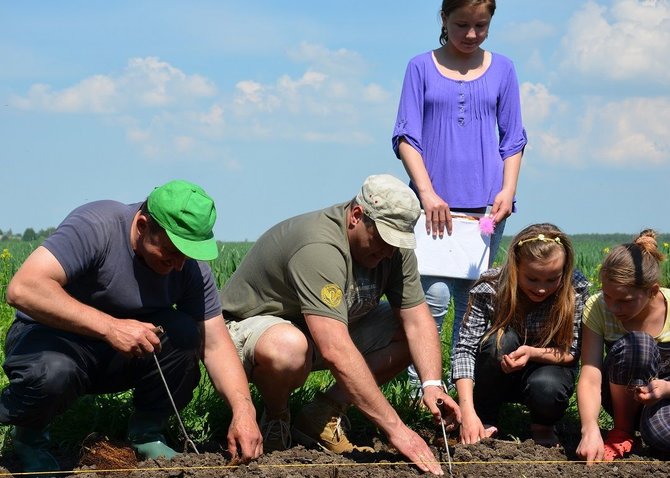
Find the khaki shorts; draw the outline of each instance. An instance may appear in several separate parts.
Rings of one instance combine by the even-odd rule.
[[[322,370],[326,368],[321,355],[315,346],[312,338],[305,326],[301,327],[287,319],[274,316],[254,316],[239,321],[228,320],[226,324],[248,377],[250,380],[255,362],[254,354],[256,345],[261,336],[272,326],[280,324],[290,324],[296,327],[305,335],[313,349],[312,370]],[[399,320],[395,317],[389,304],[384,301],[366,315],[349,326],[349,333],[354,344],[363,356],[384,348],[390,344],[401,325]]]

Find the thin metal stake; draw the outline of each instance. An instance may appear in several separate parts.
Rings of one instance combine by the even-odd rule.
[[[442,430],[444,445],[446,450],[448,462],[448,467],[450,476],[453,477],[452,462],[448,441],[446,430],[444,422],[442,415],[443,409],[442,411],[443,400],[437,399],[437,404],[440,411],[440,422]]]
[[[171,403],[178,420],[179,425],[182,433],[185,439],[185,444],[184,451],[186,452],[189,444],[192,448],[196,454],[200,454],[195,445],[187,433],[176,406],[166,380],[164,376],[156,354],[152,353],[154,359],[159,373],[162,380]]]
[[[166,391],[178,420],[182,433],[185,439],[184,452],[186,452],[189,444],[192,447],[196,454],[200,454],[195,445],[187,433],[175,404],[169,387],[163,373],[158,359],[154,351],[152,354],[157,367],[157,369],[164,385]],[[153,329],[154,333],[160,337],[160,336],[165,333],[163,326],[158,326]]]

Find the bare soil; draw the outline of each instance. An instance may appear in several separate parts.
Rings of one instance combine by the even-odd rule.
[[[270,453],[249,464],[238,464],[228,458],[221,444],[209,444],[201,450],[201,454],[187,453],[168,461],[160,459],[138,462],[127,444],[100,439],[84,442],[78,457],[58,456],[62,466],[73,471],[63,473],[58,476],[90,478],[121,476],[133,478],[205,478],[232,477],[243,478],[266,477],[315,478],[412,477],[425,475],[377,437],[371,437],[370,441],[377,453],[354,453],[342,456],[319,450],[297,446],[285,451]],[[455,444],[451,447],[452,473],[454,477],[513,477],[554,478],[562,476],[579,477],[642,477],[670,475],[670,463],[666,457],[653,456],[644,445],[637,444],[630,456],[623,460],[586,467],[583,463],[575,462],[573,446],[549,448],[536,445],[532,440],[519,441],[488,439],[474,445]],[[432,431],[423,431],[422,435],[429,443],[446,476],[450,475],[446,453],[439,440],[435,440]],[[0,457],[0,476],[21,476],[13,456]]]

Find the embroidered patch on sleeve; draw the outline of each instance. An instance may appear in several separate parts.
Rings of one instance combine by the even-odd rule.
[[[321,293],[321,298],[323,302],[327,305],[332,308],[338,307],[341,303],[343,294],[341,289],[338,285],[334,284],[327,284],[322,288]]]

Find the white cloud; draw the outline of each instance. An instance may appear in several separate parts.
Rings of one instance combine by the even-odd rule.
[[[297,48],[288,50],[288,57],[294,61],[300,63],[306,63],[315,69],[339,76],[358,76],[368,71],[364,60],[358,53],[345,49],[330,50],[321,45],[302,42]]]
[[[250,138],[268,138],[270,134],[276,139],[300,137],[308,141],[336,143],[343,142],[369,143],[374,135],[365,129],[371,124],[384,122],[387,111],[380,113],[381,109],[386,108],[390,97],[389,93],[381,84],[365,81],[367,69],[362,58],[356,53],[345,49],[329,50],[322,45],[302,43],[288,54],[294,61],[306,64],[304,72],[298,76],[285,74],[278,76],[274,82],[261,83],[254,80],[239,81],[235,86],[232,114],[237,116],[238,122],[236,131],[239,136]],[[343,124],[349,130],[342,130]]]
[[[670,64],[662,60],[670,49],[670,0],[616,0],[610,9],[591,1],[587,2],[571,19],[562,42],[564,49],[564,60],[561,66],[568,71],[577,71],[583,74],[619,80],[631,80],[664,83],[670,82]]]
[[[670,64],[661,60],[670,48],[670,0],[614,0],[605,6],[602,1],[591,0],[581,5],[569,21],[562,42],[563,60],[556,75],[551,74],[544,83],[524,83],[520,86],[524,117],[529,137],[529,156],[574,167],[591,164],[606,168],[625,169],[656,168],[670,165],[670,138],[667,133],[670,122],[670,96],[659,93],[655,84],[663,85],[670,81]],[[625,91],[615,84],[606,82],[613,80],[640,85],[638,89]],[[579,91],[595,91],[596,96],[587,96]],[[550,84],[562,94],[557,94],[549,89]],[[560,81],[566,79],[567,88]]]
[[[174,138],[174,145],[179,153],[184,154],[190,152],[193,147],[195,143],[194,138],[185,135],[181,135]]]
[[[363,95],[363,99],[368,102],[379,103],[383,103],[389,99],[389,94],[381,85],[375,84],[369,84],[364,88]]]
[[[585,165],[584,157],[584,153],[580,139],[568,137],[550,130],[542,130],[532,131],[529,132],[529,143],[527,149],[528,162],[537,167],[541,168],[544,161],[550,161],[550,162],[577,169]]]
[[[523,118],[525,124],[533,124],[540,123],[557,110],[562,108],[558,97],[551,94],[546,86],[540,83],[534,84],[529,82],[525,82],[520,85],[520,89]]]
[[[137,128],[129,128],[126,133],[126,135],[131,142],[138,143],[142,143],[148,141],[150,137],[149,133],[147,131]]]
[[[246,80],[238,82],[235,86],[237,90],[234,101],[235,105],[240,106],[236,111],[243,114],[246,110],[243,106],[249,104],[261,111],[274,111],[279,105],[280,101],[278,97],[273,94],[269,93],[267,88],[261,84],[254,81]]]
[[[174,66],[155,57],[131,58],[122,72],[116,75],[94,75],[84,79],[73,86],[55,90],[48,85],[34,84],[25,96],[16,96],[10,100],[13,106],[23,110],[102,115],[113,119],[111,123],[125,127],[127,140],[138,146],[145,156],[152,158],[176,158],[190,156],[197,150],[199,157],[207,157],[207,140],[222,137],[224,129],[224,106],[218,102],[202,104],[217,94],[217,89],[213,82],[200,75],[186,73]]]
[[[670,165],[670,138],[667,133],[667,126],[670,122],[670,98],[663,97],[649,98],[638,97],[605,102],[602,98],[591,98],[580,103],[579,112],[575,113],[576,107],[568,108],[547,117],[543,124],[530,124],[528,133],[533,157],[552,162],[577,166],[592,163],[601,164],[607,167],[640,168]]]
[[[620,101],[611,102],[598,109],[594,116],[598,127],[608,132],[607,138],[597,146],[597,155],[602,157],[604,161],[617,164],[623,167],[630,167],[631,163],[646,165],[653,165],[670,164],[670,139],[667,128],[670,123],[670,98],[631,98]]]
[[[299,74],[280,74],[273,80],[266,82],[242,78],[237,81],[232,91],[220,92],[214,82],[198,74],[188,73],[157,57],[131,58],[124,69],[117,74],[88,76],[72,86],[59,89],[43,84],[34,84],[25,95],[12,98],[12,105],[23,110],[103,115],[110,120],[105,123],[124,127],[127,140],[138,148],[146,157],[167,161],[196,155],[201,158],[216,157],[215,151],[227,136],[242,140],[279,141],[300,138],[306,141],[333,143],[352,142],[362,144],[370,143],[375,135],[369,130],[385,120],[389,93],[381,84],[366,80],[367,70],[365,62],[358,53],[346,49],[330,50],[318,44],[302,43],[288,54],[291,60],[304,64]]]
[[[134,110],[139,106],[150,108],[161,108],[170,105],[182,105],[204,97],[211,97],[217,92],[213,83],[200,75],[188,75],[167,63],[154,57],[131,58],[121,74],[115,76],[105,75],[94,75],[84,79],[74,86],[55,91],[48,85],[36,84],[31,87],[26,96],[16,96],[11,99],[12,105],[20,109],[64,113],[84,113],[107,114]]]
[[[198,115],[198,121],[206,125],[213,127],[218,127],[223,125],[224,121],[224,115],[223,117],[224,110],[222,106],[218,104],[213,104],[207,112]]]
[[[325,74],[314,71],[307,71],[299,80],[292,80],[287,74],[281,77],[278,82],[278,89],[290,93],[295,93],[300,89],[304,87],[311,88],[318,90],[323,84],[327,77]]]
[[[95,113],[102,114],[114,112],[116,107],[118,94],[115,82],[111,79],[102,75],[96,75],[83,80],[76,85],[59,91],[53,91],[49,85],[41,84],[34,84],[29,90],[27,96],[23,97],[15,96],[10,99],[10,103],[17,108],[24,110],[64,113]]]
[[[166,62],[162,61],[155,57],[148,57],[144,58],[134,58],[130,60],[124,73],[119,79],[119,83],[125,86],[129,97],[136,97],[142,105],[149,107],[159,107],[194,98],[209,97],[216,93],[216,87],[207,79],[197,74],[188,75]]]

